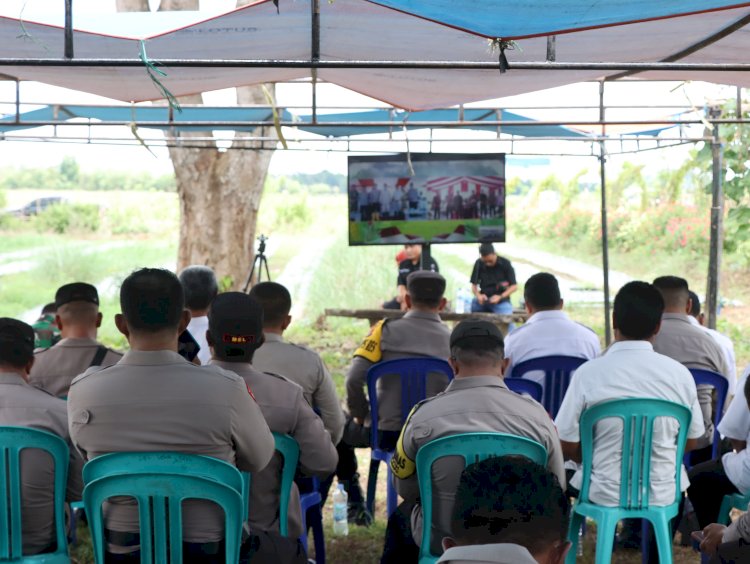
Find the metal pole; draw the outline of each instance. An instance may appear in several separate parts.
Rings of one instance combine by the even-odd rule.
[[[713,162],[712,171],[712,198],[710,236],[710,247],[706,306],[708,313],[708,328],[716,329],[717,314],[719,299],[719,280],[722,248],[723,242],[723,168],[722,160],[723,154],[723,147],[720,137],[719,124],[714,124],[713,132],[712,151]],[[721,110],[717,108],[711,112],[711,117],[719,117]]]
[[[64,57],[71,60],[74,56],[74,50],[73,21],[72,4],[73,0],[65,0],[65,19],[64,42]]]
[[[603,285],[604,299],[604,313],[605,345],[609,346],[612,340],[611,329],[609,274],[608,237],[607,205],[606,196],[606,166],[605,143],[602,139],[599,143],[600,182],[601,198],[601,224],[602,246]],[[599,82],[599,89],[600,119],[602,123],[602,137],[605,132],[604,120],[605,116],[604,97],[604,81]]]
[[[311,3],[311,25],[311,60],[317,63],[320,59],[320,9],[319,0],[313,0]],[[317,124],[317,68],[311,68],[312,88],[312,123]]]

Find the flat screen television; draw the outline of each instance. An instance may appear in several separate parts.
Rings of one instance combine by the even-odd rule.
[[[500,153],[490,154],[457,154],[411,153],[412,173],[405,154],[348,157],[349,245],[387,245],[411,243],[446,243],[505,242],[505,155]]]

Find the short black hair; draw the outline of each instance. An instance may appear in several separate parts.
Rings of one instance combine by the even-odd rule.
[[[688,283],[685,279],[675,276],[660,276],[654,279],[653,284],[661,294],[664,300],[665,307],[670,308],[684,308],[687,304],[689,297],[689,288]]]
[[[569,524],[570,504],[556,476],[540,465],[523,456],[492,457],[468,466],[463,471],[456,493],[451,525],[452,535],[459,545],[510,543],[524,546],[533,554],[539,554],[547,550],[552,544],[566,540]]]
[[[286,287],[278,283],[269,281],[255,284],[248,294],[262,304],[264,321],[264,326],[277,326],[284,322],[291,310],[292,304],[291,295]]]
[[[654,335],[660,322],[665,306],[662,294],[651,284],[641,281],[634,281],[626,284],[620,289],[615,297],[613,311],[613,322],[616,329],[625,337],[635,340],[643,340],[648,339]]]
[[[177,329],[185,307],[183,287],[176,275],[166,269],[148,268],[143,268],[132,273],[123,281],[120,291],[120,300],[121,310],[129,328],[146,332],[156,332],[166,329]]]
[[[526,282],[524,288],[524,299],[536,309],[543,310],[553,309],[559,306],[561,300],[561,296],[558,282],[555,276],[546,272],[542,272],[532,275]]]
[[[694,317],[699,317],[701,310],[701,303],[699,298],[697,294],[691,290],[689,292],[689,297],[691,300],[691,304],[690,315]]]
[[[492,254],[496,254],[495,251],[494,247],[492,243],[481,243],[479,249],[479,253],[481,257],[487,256]]]
[[[24,368],[33,358],[33,354],[35,337],[33,328],[25,322],[11,318],[0,318],[0,364],[6,365],[15,368]]]
[[[55,302],[51,302],[47,304],[42,308],[41,315],[52,314],[56,313],[57,308]]]
[[[179,275],[179,279],[183,287],[184,291],[185,307],[191,310],[206,310],[218,293],[218,283],[214,272],[211,268],[201,265],[191,265],[182,270]]]

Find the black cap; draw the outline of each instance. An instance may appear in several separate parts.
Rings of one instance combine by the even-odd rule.
[[[407,278],[407,289],[413,300],[422,301],[432,301],[439,300],[443,297],[446,286],[446,281],[444,277],[436,272],[425,270],[419,270],[409,274]]]
[[[485,346],[500,345],[504,345],[503,335],[497,326],[488,321],[473,319],[469,319],[459,323],[453,330],[450,337],[450,347],[458,346],[461,348],[475,348]]]
[[[14,366],[22,366],[33,357],[34,343],[35,336],[31,326],[19,320],[11,318],[4,317],[0,319],[0,361],[5,362]]]
[[[249,295],[239,292],[227,292],[217,295],[212,301],[208,315],[209,331],[213,339],[215,349],[221,346],[245,349],[255,349],[262,343],[263,321],[263,308],[259,301]]]
[[[64,285],[57,290],[55,297],[55,304],[57,308],[74,301],[82,301],[92,303],[99,306],[99,299],[97,289],[91,284],[81,282],[77,282]]]

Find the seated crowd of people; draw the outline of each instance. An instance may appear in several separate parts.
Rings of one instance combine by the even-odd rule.
[[[190,266],[178,274],[155,268],[138,269],[123,281],[115,324],[130,345],[124,355],[96,341],[103,316],[96,287],[80,281],[59,287],[53,304],[45,307],[39,333],[18,319],[0,318],[0,426],[26,426],[54,433],[70,443],[67,501],[82,499],[82,465],[107,452],[171,451],[212,456],[252,475],[241,562],[306,562],[299,491],[315,476],[324,502],[335,477],[348,493],[348,520],[363,527],[373,522],[362,491],[355,449],[375,446],[392,452],[391,472],[401,502],[388,519],[381,562],[418,562],[424,527],[430,527],[430,551],[444,563],[563,563],[569,551],[570,499],[579,495],[582,481],[580,417],[588,408],[606,401],[627,398],[657,398],[686,406],[691,414],[685,451],[690,453],[690,472],[676,463],[678,425],[664,416],[655,422],[649,487],[651,505],[673,504],[678,467],[683,491],[678,516],[671,521],[674,535],[687,502],[693,507],[702,534],[700,549],[715,562],[750,562],[750,512],[727,527],[716,522],[724,495],[750,492],[750,457],[746,449],[750,428],[750,366],[736,383],[732,341],[701,326],[699,301],[682,278],[671,276],[623,285],[613,301],[614,342],[603,352],[596,333],[568,317],[556,277],[546,272],[533,275],[523,286],[528,320],[505,337],[497,326],[487,320],[467,319],[450,328],[441,320],[446,282],[437,271],[417,270],[405,276],[402,299],[406,314],[374,324],[354,354],[346,376],[345,409],[324,363],[314,350],[288,342],[283,335],[291,323],[292,298],[285,287],[272,281],[255,284],[249,293],[219,292],[215,274],[205,266]],[[456,456],[439,459],[432,468],[433,498],[431,523],[424,521],[416,461],[420,449],[439,438],[474,432],[503,433],[529,439],[545,448],[546,460],[542,466],[520,455],[491,458],[465,466]],[[23,453],[23,554],[41,554],[55,549],[51,461],[30,450]],[[554,355],[571,356],[586,360],[574,373],[554,421],[539,402],[510,390],[503,377],[524,360]],[[416,357],[444,359],[454,376],[429,374],[424,397],[403,420],[400,382],[390,377],[378,382],[378,414],[371,413],[367,393],[367,370],[380,362]],[[600,424],[595,428],[588,500],[607,507],[619,505],[622,426]],[[186,506],[184,520],[185,562],[223,562],[224,519],[218,506],[197,500]],[[137,506],[128,498],[111,498],[105,513],[106,562],[140,562]],[[299,446],[298,478],[290,495],[288,536],[280,535],[281,454],[275,451],[273,433],[290,435]],[[696,384],[689,370],[699,368],[723,375],[735,393],[717,430],[729,441],[717,459],[712,458],[714,436],[712,388]],[[656,541],[647,538],[649,561],[658,562]],[[620,536],[637,535],[641,529],[626,521]],[[370,428],[377,417],[377,445],[371,445]]]

